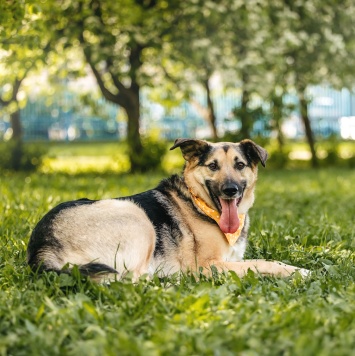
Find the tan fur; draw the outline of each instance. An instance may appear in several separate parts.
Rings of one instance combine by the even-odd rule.
[[[64,243],[65,255],[65,262],[77,265],[81,265],[91,262],[105,263],[119,271],[121,275],[129,271],[136,277],[147,272],[152,256],[155,243],[155,232],[153,227],[143,210],[132,202],[109,199],[96,202],[90,206],[82,206],[62,211],[58,216],[55,222],[56,231],[60,236],[60,240]],[[82,234],[81,226],[85,226],[86,234]],[[61,268],[64,264],[59,264],[56,268]]]
[[[178,259],[181,270],[188,270],[196,272],[199,267],[204,267],[205,274],[209,274],[211,270],[211,266],[215,266],[221,271],[233,270],[237,275],[241,277],[245,275],[249,269],[262,275],[271,275],[283,277],[287,277],[297,270],[304,276],[308,274],[307,270],[287,265],[280,262],[259,260],[249,260],[241,261],[240,259],[234,262],[227,261],[227,256],[231,253],[231,248],[228,244],[223,234],[217,226],[208,226],[202,221],[197,220],[194,211],[188,207],[186,203],[178,199],[177,204],[181,207],[184,212],[183,218],[190,228],[192,233],[190,238],[185,238],[178,251],[174,251],[172,255],[184,257],[182,259]],[[246,243],[239,240],[234,248],[238,248],[238,244]],[[171,256],[172,260],[175,257]]]
[[[233,167],[235,157],[239,157],[240,162],[247,163],[240,152],[237,151],[239,145],[235,143],[235,149],[229,149],[226,153],[223,148],[227,143],[217,143],[212,145],[217,148],[215,152],[206,163],[207,164],[215,160],[224,163],[220,170],[216,172],[212,172],[206,167],[201,167],[197,166],[198,157],[197,157],[192,160],[187,162],[184,175],[187,185],[193,189],[195,194],[199,196],[211,206],[215,208],[214,204],[209,195],[205,185],[206,177],[218,181],[222,181],[227,178],[239,180],[244,179],[249,183],[244,193],[244,197],[239,208],[240,213],[246,213],[253,204],[254,202],[254,191],[258,169],[256,165],[251,168],[247,168],[242,171],[236,171]]]

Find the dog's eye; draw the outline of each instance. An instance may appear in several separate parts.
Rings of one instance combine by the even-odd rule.
[[[236,167],[238,170],[243,170],[245,166],[246,165],[242,162],[237,162]]]
[[[215,162],[213,162],[209,164],[208,167],[211,171],[215,171],[218,170],[218,164]]]

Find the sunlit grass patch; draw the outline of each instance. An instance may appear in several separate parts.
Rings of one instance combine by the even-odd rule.
[[[103,143],[99,142],[90,143],[89,141],[82,143],[52,143],[47,145],[43,144],[48,150],[47,154],[44,158],[39,171],[46,174],[61,173],[70,174],[93,173],[91,174],[115,173],[119,174],[126,173],[130,170],[129,158],[127,152],[127,148],[124,143],[110,142]],[[168,152],[163,158],[162,163],[162,170],[170,173],[181,172],[183,167],[184,161],[179,150],[169,152],[170,143],[166,143],[166,152]]]
[[[112,142],[79,142],[75,143],[50,143],[47,145],[48,153],[43,160],[40,171],[44,173],[64,173],[69,174],[92,173],[123,173],[128,172],[130,168],[129,161],[126,151],[126,146],[124,143]]]
[[[81,155],[79,156],[58,156],[53,158],[49,157],[44,159],[40,171],[44,173],[53,173],[58,172],[72,174],[96,172],[101,173],[109,172],[120,173],[128,172],[130,167],[128,157],[124,155],[110,156],[102,156],[98,155],[94,156],[87,156]]]

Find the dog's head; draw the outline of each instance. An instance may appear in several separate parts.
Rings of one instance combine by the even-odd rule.
[[[235,232],[239,226],[239,221],[238,214],[246,213],[252,205],[254,201],[254,190],[257,177],[257,166],[260,162],[264,167],[268,156],[266,150],[250,140],[244,140],[238,143],[223,142],[219,143],[211,143],[203,140],[187,139],[177,139],[170,150],[180,147],[183,156],[186,162],[184,173],[185,182],[195,195],[202,199],[209,205],[220,213],[221,216],[219,224],[222,231],[226,233]]]

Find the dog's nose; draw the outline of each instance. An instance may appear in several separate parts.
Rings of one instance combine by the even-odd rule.
[[[226,184],[222,187],[222,191],[226,196],[231,197],[235,196],[238,192],[239,191],[239,187],[235,184]]]

